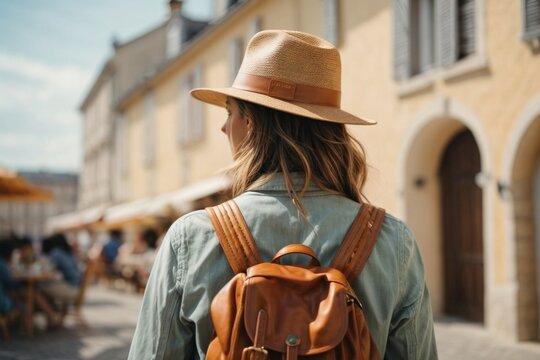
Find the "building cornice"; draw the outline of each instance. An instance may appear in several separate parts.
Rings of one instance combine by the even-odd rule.
[[[97,78],[90,89],[82,102],[79,107],[80,112],[84,112],[90,103],[98,92],[102,85],[108,77],[109,75],[113,73],[114,69],[114,54],[106,62],[103,66]]]
[[[126,47],[154,33],[154,32],[162,30],[166,26],[170,19],[167,19],[158,25],[151,28],[150,30],[146,31],[123,43],[114,42],[113,45],[114,50],[114,54],[109,57],[103,66],[91,88],[90,89],[79,107],[80,111],[84,112],[89,104],[94,98],[99,91],[106,78],[114,72],[114,67],[116,55],[121,49]]]

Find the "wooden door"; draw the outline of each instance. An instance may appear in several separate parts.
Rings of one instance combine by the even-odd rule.
[[[447,314],[464,318],[472,321],[483,322],[484,306],[484,282],[482,190],[476,183],[476,175],[481,172],[481,160],[477,145],[471,132],[467,130],[458,134],[452,139],[444,152],[440,168],[442,218],[443,236],[445,296],[445,310]]]

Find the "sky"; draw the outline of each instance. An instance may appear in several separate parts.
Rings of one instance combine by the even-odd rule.
[[[100,0],[84,1],[62,0],[0,0],[0,167],[7,167],[14,170],[40,170],[66,172],[79,171],[82,159],[82,116],[78,109],[81,103],[108,57],[112,54],[112,42],[114,38],[124,42],[143,33],[164,21],[168,13],[168,0]],[[184,14],[199,19],[209,19],[213,13],[213,0],[184,0]]]

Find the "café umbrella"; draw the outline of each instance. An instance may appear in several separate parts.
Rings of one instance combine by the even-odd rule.
[[[33,185],[16,173],[4,168],[0,168],[0,201],[50,201],[53,197],[51,193],[46,190]]]

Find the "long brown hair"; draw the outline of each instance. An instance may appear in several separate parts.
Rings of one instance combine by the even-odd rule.
[[[315,120],[269,108],[238,99],[232,99],[236,102],[242,115],[250,119],[252,123],[251,130],[240,145],[235,156],[235,161],[230,169],[233,180],[233,195],[235,196],[267,181],[276,173],[282,172],[288,193],[295,205],[303,215],[307,215],[302,205],[301,198],[311,182],[320,188],[330,193],[338,194],[359,202],[366,200],[362,192],[367,176],[367,169],[365,152],[361,144],[350,135],[343,124]],[[291,174],[295,172],[303,173],[304,179],[303,188],[298,192],[294,187]]]

